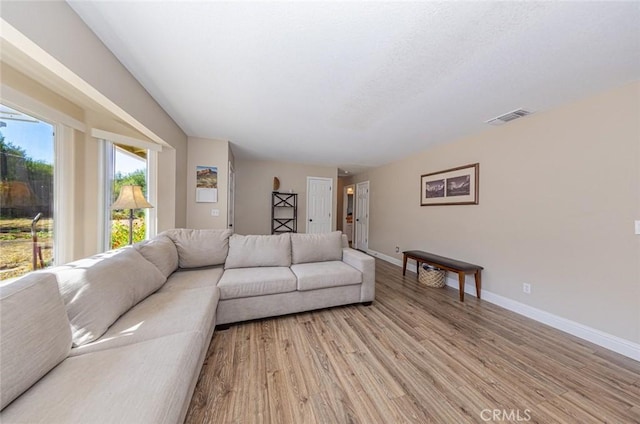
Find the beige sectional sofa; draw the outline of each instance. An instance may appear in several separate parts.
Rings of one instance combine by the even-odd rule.
[[[0,423],[178,423],[183,421],[215,326],[345,304],[373,302],[375,294],[374,258],[344,246],[340,232],[319,235],[287,234],[275,236],[232,236],[227,230],[169,230],[146,242],[34,273],[0,287]]]

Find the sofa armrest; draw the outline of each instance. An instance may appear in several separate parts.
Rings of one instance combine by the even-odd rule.
[[[361,302],[370,302],[374,300],[375,296],[375,259],[368,255],[354,249],[348,248],[343,248],[342,261],[356,269],[362,273]]]

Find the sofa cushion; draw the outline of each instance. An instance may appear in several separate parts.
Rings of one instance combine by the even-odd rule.
[[[98,340],[73,349],[70,354],[72,356],[132,344],[151,339],[182,332],[196,331],[207,337],[215,322],[215,315],[219,297],[219,291],[217,287],[212,286],[193,290],[179,290],[155,293],[145,299],[119,318]]]
[[[287,267],[291,265],[291,239],[289,233],[277,235],[232,235],[229,240],[229,252],[225,264],[225,269],[257,267]]]
[[[184,419],[183,415],[192,393],[192,382],[201,368],[200,357],[204,343],[200,334],[192,332],[176,334],[135,344],[68,358],[2,411],[2,423],[134,423],[138,424],[177,423]]]
[[[220,299],[228,299],[257,296],[269,294],[289,292],[296,290],[296,277],[288,267],[258,267],[254,268],[241,268],[226,270],[223,275],[218,284],[220,291]]]
[[[302,291],[356,284],[362,283],[362,273],[341,261],[330,261],[328,262],[321,262],[292,265],[291,269],[297,278],[297,290]]]
[[[62,300],[59,294],[55,276],[42,272],[36,272],[4,285],[0,286],[0,410],[27,389],[68,356],[71,346],[71,333],[69,323]]]
[[[167,281],[158,292],[195,289],[210,287],[216,287],[224,271],[223,267],[211,267],[213,268],[179,270],[173,273],[167,280]]]
[[[146,259],[158,268],[167,279],[178,267],[179,262],[177,248],[171,239],[165,235],[159,235],[151,239],[141,242],[134,245],[137,251]]]
[[[193,268],[224,264],[226,258],[228,253],[228,240],[231,234],[230,230],[207,230],[185,229],[174,229],[163,232],[175,243],[178,252],[180,268]]]
[[[133,248],[128,247],[97,255],[64,265],[52,268],[48,271],[56,275],[71,325],[74,346],[79,346],[98,339],[116,319],[140,301],[159,288],[167,280],[162,273]]]
[[[339,261],[342,257],[342,241],[341,232],[337,231],[331,233],[309,234],[291,233],[292,257],[292,264],[329,261]]]

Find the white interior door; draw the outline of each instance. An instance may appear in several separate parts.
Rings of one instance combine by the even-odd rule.
[[[355,227],[356,236],[355,237],[355,248],[359,250],[368,251],[369,214],[369,181],[356,184],[356,210],[355,214],[356,218]]]
[[[235,192],[235,174],[232,163],[229,162],[228,195],[228,228],[234,232],[234,214]]]
[[[332,227],[332,191],[333,179],[329,178],[315,177],[307,177],[307,233],[321,233],[330,232]]]

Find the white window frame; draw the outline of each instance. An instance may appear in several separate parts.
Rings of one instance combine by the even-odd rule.
[[[98,222],[101,223],[98,230],[98,252],[103,252],[111,249],[111,231],[110,208],[112,196],[111,189],[111,178],[114,174],[114,146],[111,141],[104,139],[99,139],[99,155],[98,162],[100,179],[98,190]]]
[[[155,207],[149,209],[145,209],[146,219],[146,239],[154,237],[157,233],[157,215],[158,197],[157,193],[158,179],[158,151],[154,150],[147,150],[147,174],[146,172],[147,198],[148,202]]]
[[[55,125],[54,148],[54,214],[54,265],[64,264],[75,259],[73,246],[75,238],[75,202],[75,150],[73,146],[74,137],[73,129],[59,123]]]

